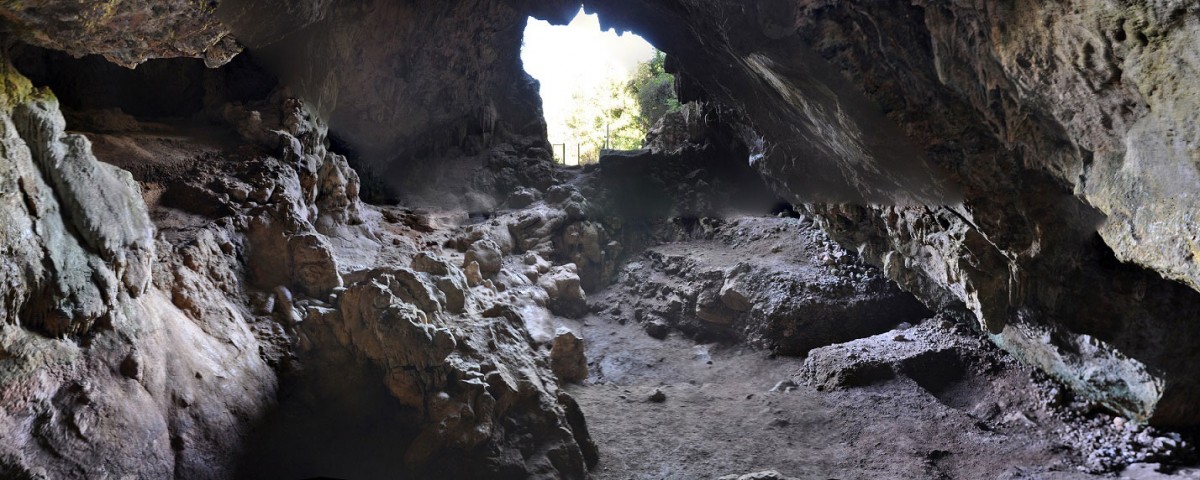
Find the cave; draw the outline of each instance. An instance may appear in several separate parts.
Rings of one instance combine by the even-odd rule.
[[[1195,444],[1200,418],[1200,280],[1196,216],[1200,181],[1200,8],[1185,2],[825,2],[790,0],[484,1],[46,0],[0,5],[0,136],[0,479],[243,478],[435,479],[1195,478],[1200,472]],[[616,113],[575,132],[597,145],[584,162],[583,141],[561,140],[561,119],[523,51],[568,43],[531,32],[568,27],[584,19],[612,38],[639,39],[654,82],[641,96],[626,71],[609,81],[624,90],[620,112],[639,112],[631,133],[613,142]],[[598,74],[615,73],[594,55],[579,55]]]

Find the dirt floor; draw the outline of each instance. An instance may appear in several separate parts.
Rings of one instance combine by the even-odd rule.
[[[595,479],[702,479],[774,469],[786,477],[831,479],[896,478],[970,479],[979,478],[1200,478],[1197,470],[1177,469],[1171,474],[1158,472],[1160,465],[1143,460],[1117,473],[1088,473],[1094,471],[1096,446],[1107,446],[1118,455],[1136,448],[1111,439],[1126,431],[1123,422],[1104,415],[1074,418],[1064,414],[1062,394],[1044,379],[956,325],[934,318],[910,328],[927,335],[957,338],[960,345],[978,346],[954,360],[950,373],[923,374],[914,370],[943,372],[938,364],[912,364],[905,374],[870,377],[853,386],[806,385],[802,374],[805,358],[780,356],[732,342],[703,344],[674,330],[665,339],[652,338],[634,318],[632,290],[613,287],[589,298],[590,304],[605,306],[581,320],[591,374],[588,380],[569,389],[582,406],[591,432],[601,451],[601,461],[592,473]],[[706,256],[723,262],[737,246],[718,242],[691,242],[685,248],[692,259],[703,264]],[[829,349],[853,348],[870,357],[870,350],[887,350],[889,342],[909,341],[899,329]],[[815,351],[809,356],[841,356],[840,350]],[[665,251],[680,250],[679,244],[659,247]],[[735,255],[749,257],[755,252],[740,251]]]
[[[799,478],[1036,478],[1052,473],[1062,478],[1076,478],[1065,447],[1037,431],[1014,428],[1007,432],[981,427],[970,415],[945,405],[911,381],[902,379],[875,386],[835,392],[819,392],[803,385],[790,392],[770,392],[777,383],[788,380],[801,364],[801,359],[778,357],[744,348],[700,345],[678,336],[656,341],[632,323],[622,324],[595,318],[584,329],[594,376],[591,385],[573,389],[603,455],[594,475],[596,479],[693,479],[772,469]],[[656,390],[665,394],[665,402],[650,400]]]

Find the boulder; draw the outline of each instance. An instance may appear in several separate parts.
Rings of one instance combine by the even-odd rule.
[[[583,339],[570,330],[561,326],[557,331],[554,339],[551,344],[550,356],[551,368],[562,382],[577,383],[587,378],[588,374],[588,366],[584,351]]]
[[[538,285],[544,289],[549,299],[549,309],[556,314],[571,318],[579,318],[586,314],[588,310],[586,295],[583,290],[574,264],[567,264],[554,267],[538,280]]]
[[[490,277],[496,275],[500,270],[502,266],[502,253],[499,246],[495,241],[488,239],[483,239],[475,242],[468,248],[464,256],[464,266],[473,262],[478,262],[480,273],[486,277]]]
[[[313,234],[306,234],[289,237],[288,244],[293,281],[308,297],[323,299],[327,297],[334,289],[342,287],[343,283],[336,260],[331,252],[328,244],[323,237]]]

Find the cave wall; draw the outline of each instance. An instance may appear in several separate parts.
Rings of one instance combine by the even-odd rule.
[[[822,217],[827,230],[848,248],[856,248],[933,307],[964,307],[997,344],[1050,372],[1083,395],[1129,416],[1170,425],[1197,422],[1195,372],[1200,362],[1192,347],[1200,334],[1191,249],[1195,227],[1195,80],[1198,17],[1195,5],[1166,2],[1080,2],[1046,5],[1036,1],[1005,5],[960,1],[851,3],[767,1],[738,6],[720,2],[640,2],[589,2],[607,21],[642,33],[677,58],[684,74],[710,97],[744,108],[767,145],[754,164],[778,188]],[[855,154],[823,155],[819,150],[843,147],[845,137],[827,133],[847,128],[877,133],[878,119],[856,112],[864,98],[900,130],[961,201],[915,205],[901,197],[881,202],[865,189],[863,199],[831,204],[823,186],[811,190],[810,165],[852,173],[833,182],[854,185],[859,172],[893,171],[887,162],[864,162]],[[819,145],[794,148],[797,137]],[[891,185],[867,182],[886,194]],[[819,104],[835,91],[835,102]]]
[[[124,114],[143,119],[186,118],[205,114],[207,110],[219,109],[224,102],[247,102],[267,97],[278,84],[277,79],[261,67],[249,53],[237,56],[220,69],[206,68],[203,60],[190,58],[155,59],[132,69],[114,64],[97,54],[75,58],[64,52],[22,44],[15,44],[9,52],[13,66],[36,86],[46,87],[53,91],[67,116],[70,129],[79,129],[72,122],[80,119],[70,117],[73,113],[119,109]]]
[[[577,274],[561,265],[544,277],[549,287],[523,285],[521,313],[498,296],[512,280],[468,281],[465,264],[430,254],[413,260],[412,239],[394,233],[401,216],[383,214],[358,202],[359,178],[342,156],[330,151],[321,95],[309,102],[292,96],[312,85],[263,50],[260,57],[290,83],[278,91],[238,92],[235,63],[215,74],[199,69],[196,61],[158,61],[125,71],[91,56],[75,62],[58,53],[11,45],[20,35],[6,36],[6,51],[23,53],[21,67],[63,95],[77,132],[69,132],[53,90],[35,89],[3,60],[7,94],[21,97],[11,115],[24,130],[8,141],[0,165],[16,162],[0,194],[7,231],[0,245],[11,253],[1,265],[8,300],[0,322],[0,478],[108,478],[114,474],[157,478],[224,478],[366,472],[415,478],[582,478],[597,459],[577,405],[560,387],[550,365],[548,339],[533,340],[525,323],[547,318],[545,287],[583,302]],[[353,136],[361,125],[383,145],[408,131],[393,126],[357,124],[360,111],[350,109],[355,125],[340,124]],[[544,142],[536,91],[523,91],[517,114],[537,119],[532,136]],[[463,99],[448,116],[479,126],[478,103]],[[331,434],[327,428],[347,398],[359,418]],[[433,19],[431,2],[414,18],[383,16],[411,30]],[[372,70],[302,57],[349,79]],[[133,43],[123,58],[144,58],[163,46]],[[537,233],[558,238],[566,213],[548,208],[557,222]],[[303,47],[358,65],[314,45],[352,40],[321,37]],[[400,5],[382,2],[356,15],[393,14]],[[60,26],[66,36],[89,21],[76,16]],[[375,80],[359,78],[348,92],[359,95]],[[465,72],[459,68],[423,82],[443,82]],[[388,261],[364,259],[390,248]],[[114,9],[138,9],[145,5],[112,3]],[[486,10],[455,10],[457,18]],[[547,246],[532,232],[522,238]],[[343,22],[341,34],[360,32]],[[88,48],[70,48],[70,54],[92,53]],[[154,37],[170,43],[171,30]],[[427,41],[430,31],[411,33]],[[145,102],[159,109],[137,110]]]
[[[490,1],[477,0],[441,1],[432,0],[397,2],[382,0],[349,3],[323,2],[297,2],[297,8],[280,10],[277,2],[257,0],[223,1],[217,12],[240,40],[249,46],[320,113],[359,154],[379,168],[410,166],[418,160],[437,159],[451,148],[470,154],[481,152],[511,136],[533,136],[544,144],[545,128],[537,82],[524,71],[519,57],[524,28],[529,12],[546,7],[520,0]]]
[[[577,407],[551,369],[549,338],[534,340],[524,322],[548,318],[546,290],[522,277],[483,277],[436,245],[504,241],[512,254],[508,225],[452,241],[433,239],[420,250],[398,209],[384,213],[358,200],[359,178],[342,156],[327,149],[327,127],[302,101],[278,91],[251,101],[235,100],[220,82],[206,82],[206,98],[226,98],[196,117],[139,119],[110,109],[74,111],[76,118],[117,118],[98,131],[79,121],[71,132],[54,92],[35,86],[0,58],[6,88],[0,112],[0,220],[0,248],[6,253],[0,278],[5,287],[0,329],[0,478],[237,478],[386,475],[408,478],[582,478],[597,457]],[[557,295],[583,295],[575,270],[542,261]],[[67,78],[87,73],[105,79],[90,61],[58,63]],[[172,65],[191,70],[187,63],[169,62],[142,71],[135,84],[149,84]],[[560,237],[566,213],[547,208],[560,221],[541,233]],[[520,313],[503,299],[522,298]],[[166,81],[159,96],[178,86]],[[215,77],[238,76],[222,68]]]
[[[217,478],[231,476],[228,463],[212,460],[236,455],[249,418],[261,415],[274,398],[275,373],[259,356],[243,354],[260,348],[260,341],[246,328],[241,310],[218,301],[236,267],[219,251],[229,238],[209,234],[181,251],[156,237],[141,190],[129,172],[97,160],[87,137],[68,131],[56,97],[49,90],[36,88],[0,57],[4,88],[0,103],[0,250],[5,254],[0,279],[4,291],[0,323],[0,478],[104,478],[112,472],[152,478]]]
[[[932,307],[959,309],[1004,348],[1050,372],[1078,392],[1131,417],[1164,424],[1193,424],[1200,420],[1197,353],[1200,268],[1196,260],[1197,114],[1198,7],[1186,1],[981,3],[964,0],[853,3],[821,1],[616,0],[584,3],[608,24],[635,31],[674,56],[682,74],[708,97],[744,110],[758,136],[752,162],[776,188],[821,217],[832,236],[871,260]],[[226,2],[212,4],[122,2],[96,21],[61,15],[55,1],[3,8],[9,35],[75,54],[101,53],[125,65],[156,55],[204,56],[218,64],[225,54],[204,54],[231,41],[224,26],[256,51],[287,53],[299,61],[274,66],[368,154],[382,162],[409,159],[504,124],[510,132],[544,137],[533,89],[516,61],[525,14],[564,23],[576,6],[568,2],[459,2]],[[123,33],[133,39],[102,48],[109,36]],[[142,21],[111,22],[140,12]]]
[[[159,2],[85,2],[63,6],[52,2],[27,2],[0,9],[12,38],[74,55],[100,54],[117,64],[132,67],[152,57],[200,57],[211,67],[223,65],[246,46],[333,127],[346,151],[353,151],[359,168],[387,181],[379,184],[383,197],[400,198],[411,204],[458,206],[481,211],[490,209],[507,194],[505,182],[477,172],[489,166],[488,152],[498,145],[513,144],[516,163],[531,164],[551,159],[536,81],[521,68],[520,49],[525,23],[529,14],[566,24],[579,7],[571,2],[518,0],[386,1],[351,2],[243,0],[200,2],[170,0]],[[469,185],[469,202],[438,194]]]

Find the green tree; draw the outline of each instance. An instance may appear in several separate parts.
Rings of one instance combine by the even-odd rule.
[[[647,131],[660,119],[668,113],[678,110],[680,106],[674,87],[674,76],[665,70],[666,53],[657,50],[655,56],[651,59],[640,64],[629,81],[626,88],[635,99],[639,107],[638,120],[643,131]]]
[[[582,157],[579,163],[588,163],[596,161],[600,149],[636,149],[642,146],[646,133],[640,118],[640,108],[638,102],[626,87],[627,80],[614,80],[584,94],[577,94],[574,99],[574,108],[566,121],[569,135],[582,146]]]
[[[573,108],[566,118],[567,141],[579,144],[580,163],[591,163],[598,159],[599,151],[604,148],[624,150],[642,148],[648,130],[668,112],[678,110],[680,106],[674,91],[674,76],[664,70],[665,54],[657,51],[654,57],[640,64],[630,77],[612,80],[588,92],[577,92],[573,98]],[[568,157],[575,152],[567,151]]]

